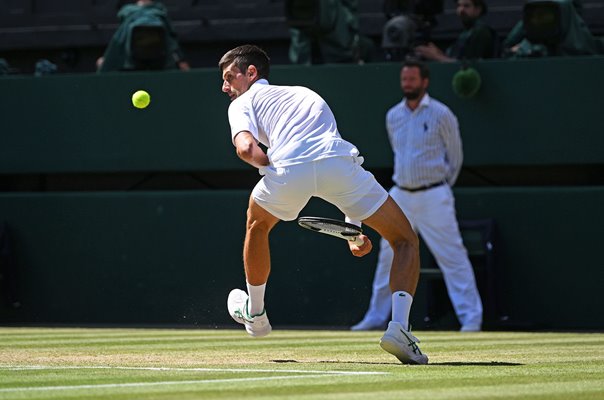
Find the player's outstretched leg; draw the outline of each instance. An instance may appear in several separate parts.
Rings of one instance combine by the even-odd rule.
[[[427,355],[423,354],[417,345],[420,341],[409,331],[405,330],[399,322],[390,321],[387,329],[380,341],[380,345],[384,350],[398,358],[403,364],[428,364],[428,359]]]
[[[272,329],[267,316],[266,310],[259,314],[255,315],[249,315],[248,310],[248,296],[245,291],[238,289],[233,289],[228,296],[227,305],[229,313],[235,321],[245,326],[247,333],[254,337],[259,337],[268,335],[272,330]]]

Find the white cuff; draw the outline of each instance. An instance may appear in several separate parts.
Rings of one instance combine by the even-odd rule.
[[[359,227],[363,226],[362,225],[362,222],[357,220],[353,220],[351,219],[347,216],[345,216],[345,222],[355,225]]]

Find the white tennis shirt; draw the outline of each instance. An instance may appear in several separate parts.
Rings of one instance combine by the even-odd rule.
[[[259,79],[246,92],[230,103],[228,114],[233,143],[237,134],[243,131],[249,131],[256,140],[267,147],[267,154],[273,167],[280,167],[309,162],[325,158],[339,156],[358,156],[359,152],[354,145],[342,139],[338,131],[335,118],[327,103],[315,92],[305,87],[270,85],[266,79]]]

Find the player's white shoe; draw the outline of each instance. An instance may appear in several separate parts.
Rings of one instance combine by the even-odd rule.
[[[255,337],[267,336],[272,330],[265,310],[260,314],[251,316],[248,312],[248,295],[245,291],[238,289],[233,289],[228,296],[227,305],[229,313],[234,320],[239,323],[244,325],[248,334]]]
[[[380,345],[384,350],[398,358],[403,364],[428,364],[428,359],[427,355],[423,354],[417,345],[420,341],[408,331],[403,329],[402,325],[398,322],[390,321],[387,329],[380,341]]]

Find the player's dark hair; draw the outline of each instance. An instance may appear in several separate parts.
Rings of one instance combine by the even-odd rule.
[[[404,61],[403,65],[403,69],[405,67],[416,67],[419,69],[421,78],[424,79],[429,79],[430,77],[430,72],[429,68],[427,64],[417,59],[413,58],[408,58]]]
[[[270,70],[270,59],[264,50],[254,45],[246,44],[232,49],[223,55],[218,64],[221,71],[233,63],[243,74],[251,64],[256,67],[260,79],[268,79]]]

